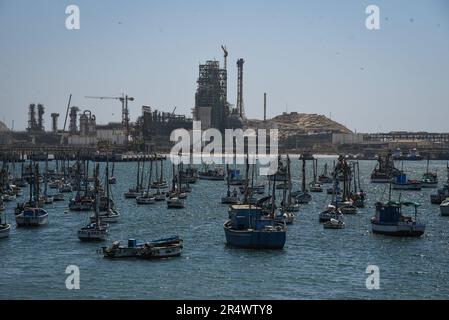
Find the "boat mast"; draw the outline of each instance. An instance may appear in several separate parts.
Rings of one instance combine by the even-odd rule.
[[[47,192],[48,176],[48,153],[46,154],[45,169],[45,173],[44,180],[45,178],[44,193],[46,199],[47,197]]]
[[[353,171],[354,181],[353,179],[354,185],[354,193],[356,194],[358,190],[357,191],[358,186],[357,188],[357,181],[356,168],[356,164],[354,161],[353,166]]]
[[[107,208],[106,212],[109,213],[110,209],[110,201],[109,197],[110,193],[109,176],[109,166],[108,153],[106,156],[106,173],[105,171],[106,179],[106,198]]]
[[[145,169],[146,156],[144,153],[142,161],[142,167],[140,181],[140,185],[139,190],[142,190],[143,191],[144,184],[143,184]]]
[[[36,193],[35,197],[37,204],[39,204],[40,190],[39,172],[39,165],[37,162],[35,165],[35,179]]]
[[[306,191],[306,171],[305,169],[306,165],[306,161],[304,155],[301,156],[302,160],[302,192],[305,193]]]
[[[245,170],[245,192],[244,203],[247,204],[248,202],[248,197],[249,179],[249,169],[248,152],[245,161],[246,161]]]
[[[276,177],[276,172],[274,175],[272,190],[272,194],[271,209],[271,218],[274,219],[275,213],[275,200]]]
[[[288,154],[287,157],[287,166],[288,184],[288,205],[290,206],[292,203],[292,194],[291,196],[292,190],[291,172],[291,162]]]
[[[32,204],[33,200],[33,194],[34,178],[32,166],[32,161],[30,158],[30,166],[29,164],[30,170],[29,179],[30,179],[29,183],[30,189],[30,196],[29,201],[30,205]]]
[[[151,194],[150,193],[151,182],[152,178],[153,166],[153,160],[150,159],[150,170],[148,183],[147,190],[147,195]]]
[[[139,185],[140,169],[140,158],[138,154],[137,156],[137,169],[136,186],[136,192],[140,191],[139,190]]]
[[[96,220],[97,228],[100,228],[99,208],[99,181],[98,177],[99,169],[99,165],[100,164],[96,163],[94,175],[95,195],[95,216]]]

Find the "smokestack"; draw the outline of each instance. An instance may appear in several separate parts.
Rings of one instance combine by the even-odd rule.
[[[244,111],[243,94],[243,69],[244,59],[240,58],[237,62],[238,73],[237,90],[237,109],[239,113],[241,119],[244,119],[245,115]]]
[[[37,105],[38,109],[38,113],[37,128],[40,131],[44,131],[44,127],[43,122],[44,124],[43,118],[44,112],[44,108],[43,104],[39,104]]]
[[[264,93],[264,123],[266,120],[266,93]]]
[[[37,125],[36,119],[35,104],[30,104],[29,107],[29,113],[28,130],[31,131],[32,131],[36,129],[36,123]]]
[[[52,121],[52,131],[53,133],[57,133],[58,127],[57,129],[57,125],[59,114],[60,113],[51,113]]]

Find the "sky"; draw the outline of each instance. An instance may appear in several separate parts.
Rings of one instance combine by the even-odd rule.
[[[118,96],[125,93],[135,98],[129,105],[132,121],[141,115],[141,105],[147,105],[161,110],[191,115],[195,95],[199,64],[215,58],[223,63],[222,44],[228,48],[228,102],[236,104],[237,78],[236,60],[244,58],[244,106],[248,118],[263,118],[263,93],[267,92],[268,118],[286,111],[324,114],[358,132],[383,132],[395,130],[449,132],[449,1],[441,0],[418,1],[394,0],[295,1],[231,0],[224,1],[80,0],[0,0],[0,120],[16,130],[23,130],[27,125],[29,103],[42,103],[46,106],[45,125],[50,130],[50,112],[61,113],[58,126],[62,127],[69,94],[73,95],[72,104],[83,110],[91,110],[101,124],[121,120],[121,106],[119,100],[87,100],[84,96]],[[380,30],[368,30],[365,25],[367,6],[374,4],[380,8]],[[80,10],[80,30],[68,30],[65,25],[67,5],[77,5]]]

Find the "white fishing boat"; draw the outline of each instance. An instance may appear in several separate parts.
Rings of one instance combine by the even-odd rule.
[[[342,202],[344,203],[339,204],[339,208],[343,214],[356,214],[357,212],[357,207],[354,205],[353,205],[352,201],[346,202]]]
[[[168,199],[167,200],[167,208],[172,209],[180,209],[185,208],[185,202],[181,199],[177,197],[173,197]]]
[[[140,196],[136,197],[136,203],[142,205],[150,204],[154,204],[156,201],[155,197],[150,193],[146,193]],[[165,201],[165,197],[164,195],[164,199]]]
[[[101,225],[99,225],[95,222],[94,222],[78,230],[78,238],[82,241],[102,241],[106,240],[108,234],[108,230],[105,226]]]
[[[343,215],[343,214],[340,209],[333,205],[328,205],[328,207],[323,211],[319,214],[319,222],[327,222],[331,220],[329,219],[334,219],[339,220]]]
[[[341,229],[345,228],[345,223],[342,218],[336,219],[332,218],[328,221],[323,224],[323,228],[328,229]]]
[[[41,208],[27,208],[24,210],[19,214],[15,216],[17,226],[19,227],[30,226],[39,226],[48,224],[48,212]]]
[[[101,221],[101,222],[108,223],[116,223],[118,222],[120,218],[120,214],[119,212],[112,209],[109,209],[109,211],[99,213],[99,217]],[[96,216],[94,215],[93,214],[90,218],[91,222],[95,222],[96,220]]]
[[[15,200],[16,198],[16,194],[12,193],[4,193],[2,197],[4,202],[11,202]]]
[[[0,238],[5,238],[9,237],[10,231],[10,224],[3,223],[1,224],[0,225]]]
[[[449,216],[449,198],[447,198],[447,199],[443,201],[440,205],[440,211],[442,216]]]
[[[99,166],[97,163],[95,170],[94,177],[95,175],[95,199],[94,203],[95,213],[95,221],[83,227],[78,230],[78,238],[82,241],[102,241],[106,240],[108,234],[108,230],[106,226],[101,222],[99,214],[100,197],[99,192],[99,185],[100,183],[98,179]]]
[[[2,218],[4,214],[0,212],[0,238],[5,238],[9,237],[11,226],[6,221],[6,216],[5,214],[5,219]],[[0,204],[1,206],[1,202]]]
[[[82,198],[80,199],[71,199],[69,202],[69,209],[72,211],[89,211],[92,209],[93,201],[91,198]]]

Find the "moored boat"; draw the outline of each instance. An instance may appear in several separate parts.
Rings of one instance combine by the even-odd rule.
[[[128,239],[127,246],[121,245],[120,241],[114,241],[111,246],[102,248],[102,252],[105,258],[134,258],[149,259],[166,258],[179,256],[182,252],[183,246],[183,240],[176,236],[173,237],[160,239],[144,243],[139,243],[134,239]]]
[[[19,214],[15,216],[17,226],[19,227],[34,226],[39,226],[48,224],[48,212],[41,208],[26,208]]]
[[[230,205],[230,220],[226,221],[223,226],[225,233],[226,241],[229,246],[242,248],[265,249],[281,249],[284,247],[286,240],[286,227],[284,223],[276,222],[274,217],[266,216],[263,213],[261,208],[247,204]]]
[[[449,198],[447,198],[447,199],[443,201],[440,205],[440,212],[442,216],[449,216]]]
[[[397,202],[389,200],[388,202],[384,203],[380,202],[376,203],[376,214],[371,220],[372,229],[373,233],[392,236],[411,237],[419,237],[425,233],[425,224],[419,223],[416,218],[419,204],[412,202]],[[410,207],[414,207],[415,210],[414,217],[403,215],[402,210],[403,206]]]

